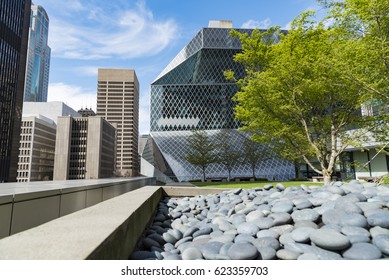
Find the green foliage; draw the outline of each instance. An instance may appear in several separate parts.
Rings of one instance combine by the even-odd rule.
[[[342,73],[345,78],[359,85],[366,93],[364,98],[366,106],[371,106],[377,116],[377,126],[373,130],[376,140],[384,142],[388,142],[389,136],[389,118],[388,113],[389,91],[389,0],[345,0],[343,1],[326,1],[330,10],[328,17],[332,23],[330,27],[337,30],[349,38],[349,43],[339,55],[339,59],[343,61],[343,69]]]
[[[304,12],[292,22],[292,30],[286,35],[279,34],[278,28],[272,28],[265,32],[254,31],[251,36],[234,31],[231,35],[239,37],[242,43],[242,53],[235,55],[235,61],[243,64],[247,73],[246,77],[235,82],[241,88],[234,98],[238,105],[235,110],[236,116],[244,124],[243,129],[254,133],[253,139],[257,141],[271,146],[273,150],[282,156],[293,161],[302,158],[318,173],[329,179],[334,169],[336,160],[348,145],[356,146],[366,139],[366,131],[371,129],[370,125],[374,124],[371,117],[364,117],[357,113],[367,98],[366,90],[344,73],[349,61],[344,60],[360,53],[363,48],[358,45],[354,37],[348,35],[344,28],[327,28],[326,22],[317,22],[312,19],[313,12]],[[320,163],[321,169],[316,168],[310,161],[313,156]],[[234,79],[230,71],[225,74],[228,79]],[[366,128],[351,131],[352,127]],[[350,55],[350,49],[354,49]]]
[[[291,179],[289,180],[291,181],[310,181],[306,178],[293,178]]]
[[[216,151],[217,145],[211,141],[206,131],[202,130],[196,130],[192,131],[192,135],[188,137],[188,152],[186,156],[186,160],[190,163],[197,166],[201,167],[203,174],[203,179],[205,182],[206,172],[206,168],[209,164],[217,162],[218,158],[217,159]]]
[[[255,178],[255,181],[263,182],[267,182],[270,181],[266,178],[258,177],[260,178]]]
[[[389,185],[389,174],[385,175],[381,178],[381,179],[379,183],[380,184],[382,184]]]
[[[335,1],[331,1],[330,5],[331,9],[329,15],[333,23],[332,27],[342,31],[353,39],[346,54],[357,55],[356,57],[350,59],[345,57],[349,63],[347,74],[372,94],[376,98],[388,100],[389,96],[388,87],[389,75],[389,0],[346,0],[341,2]]]

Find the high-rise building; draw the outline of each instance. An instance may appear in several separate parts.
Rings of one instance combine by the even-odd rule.
[[[46,102],[47,100],[49,76],[50,60],[51,49],[48,45],[48,40],[49,18],[43,7],[38,5],[32,4],[31,7],[31,16],[27,57],[27,61],[26,77],[24,93],[24,101],[31,102]]]
[[[58,117],[57,124],[56,147],[54,165],[54,180],[91,179],[114,177],[115,157],[116,131],[115,127],[101,117],[91,117],[80,117],[76,118],[70,117]]]
[[[0,1],[0,182],[16,181],[17,170],[19,149],[20,130],[22,115],[23,97],[28,37],[30,18],[31,0],[21,0],[15,1],[8,0],[4,1]]]
[[[17,182],[23,182],[49,180],[53,180],[54,161],[56,134],[56,125],[58,116],[67,116],[80,117],[81,115],[71,108],[62,102],[55,101],[53,102],[24,102],[23,106],[22,125],[20,133],[20,137],[19,158],[17,174]]]
[[[56,134],[56,124],[52,120],[40,115],[35,116],[23,116],[22,121],[19,158],[17,180],[19,182],[41,181],[53,179],[54,161]]]
[[[143,153],[143,158],[167,176],[179,181],[191,180],[201,178],[201,169],[191,164],[185,159],[188,151],[187,140],[191,134],[191,130],[197,129],[206,130],[211,139],[216,137],[218,132],[223,129],[232,129],[230,136],[237,149],[241,149],[246,135],[237,131],[241,123],[235,119],[234,112],[235,104],[232,99],[238,89],[236,83],[226,80],[224,74],[225,70],[233,70],[237,78],[242,78],[245,74],[244,67],[233,60],[234,55],[241,51],[242,47],[238,38],[232,38],[230,34],[232,26],[232,21],[211,21],[209,27],[201,29],[195,36],[160,74],[151,85],[151,106],[150,137]],[[270,179],[288,179],[294,176],[294,165],[280,158],[273,158],[259,165],[256,172],[257,177],[264,177]],[[225,167],[220,164],[211,164],[207,170],[207,175],[211,177],[226,177]],[[252,175],[249,165],[237,164],[233,171],[233,176],[247,177]],[[236,29],[241,32],[251,33],[253,29]],[[278,40],[279,36],[274,33],[274,40]]]
[[[97,109],[96,115],[104,118],[109,122],[117,127],[116,174],[123,176],[137,176],[139,172],[138,153],[138,134],[139,112],[139,83],[135,71],[131,69],[98,69]]]

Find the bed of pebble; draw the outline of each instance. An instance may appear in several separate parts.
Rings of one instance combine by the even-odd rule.
[[[150,227],[146,230],[138,247],[131,255],[130,259],[143,260],[147,259],[162,260],[193,260],[197,259],[216,260],[274,260],[334,260],[341,259],[364,260],[389,258],[389,185],[378,185],[356,181],[347,183],[337,182],[321,187],[304,185],[285,188],[282,184],[267,185],[263,188],[229,190],[217,194],[180,198],[166,198],[159,204],[156,215]]]

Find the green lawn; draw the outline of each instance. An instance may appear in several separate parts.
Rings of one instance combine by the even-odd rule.
[[[194,185],[199,187],[218,188],[249,188],[247,189],[254,188],[258,188],[262,187],[267,184],[271,184],[275,187],[277,183],[282,183],[285,187],[296,186],[300,186],[303,184],[307,186],[323,186],[323,183],[314,183],[307,181],[295,181],[273,182],[275,181],[267,182],[246,182],[242,181],[244,182],[190,182]]]

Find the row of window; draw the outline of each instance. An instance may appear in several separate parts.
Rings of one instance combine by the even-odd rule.
[[[17,183],[18,182],[28,182],[28,178],[19,178],[22,177],[26,177],[18,174],[20,173],[18,173]]]
[[[130,82],[118,81],[103,81],[99,80],[98,83],[98,85],[106,84],[111,85],[119,85],[123,84],[128,85],[134,84],[134,82]]]
[[[28,164],[18,164],[18,170],[28,170],[30,165]]]
[[[21,134],[32,134],[32,128],[22,128],[21,130]]]
[[[21,135],[20,140],[21,141],[31,141],[31,135]]]
[[[30,159],[30,157],[19,157],[19,163],[29,163]]]
[[[24,149],[27,148],[31,148],[31,142],[21,142],[20,144],[20,148]]]
[[[30,156],[30,150],[20,150],[19,155],[22,156]]]
[[[31,121],[22,121],[21,126],[24,127],[32,127],[33,126],[33,122]]]

